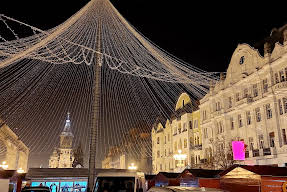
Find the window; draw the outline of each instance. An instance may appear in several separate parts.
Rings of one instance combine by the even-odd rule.
[[[161,138],[157,137],[157,144],[160,144],[160,139]]]
[[[270,147],[275,147],[275,141],[274,136],[275,138],[274,133],[275,132],[271,132],[270,134],[269,132],[270,143]]]
[[[247,125],[250,125],[251,123],[251,115],[250,111],[247,111],[246,114]]]
[[[232,98],[230,97],[228,97],[228,104],[229,102],[228,108],[231,108],[232,106]]]
[[[178,149],[179,148],[180,149],[182,149],[182,142],[180,138]]]
[[[160,151],[157,151],[157,158],[161,157],[160,156]]]
[[[208,138],[208,132],[207,128],[204,128],[204,138]]]
[[[224,132],[223,124],[221,120],[219,123],[219,132],[222,133]]]
[[[187,130],[186,125],[186,123],[184,123],[183,126],[183,131],[186,131]]]
[[[275,82],[276,84],[279,83],[279,78],[278,73],[275,73]]]
[[[178,132],[180,135],[181,131],[181,123],[179,123],[178,126]]]
[[[231,130],[235,129],[234,128],[234,122],[233,117],[230,118]]]
[[[285,77],[284,72],[282,69],[280,72],[279,70],[280,78],[280,82],[284,82],[285,81]]]
[[[192,124],[193,125],[191,120],[190,122],[189,120],[189,128],[192,129],[193,128]]]
[[[267,119],[271,119],[272,117],[272,111],[269,103],[268,105],[267,103],[266,107],[266,111]]]
[[[178,128],[174,127],[174,135],[178,134],[177,133],[177,129]]]
[[[249,137],[249,144],[250,150],[254,150],[254,145],[253,138],[251,137]]]
[[[240,100],[239,93],[236,93],[235,98],[236,96],[236,101],[238,102]]]
[[[174,146],[174,150],[176,153],[177,149],[177,142],[175,140]]]
[[[220,111],[221,109],[221,107],[220,102],[216,102],[216,111]]]
[[[243,56],[241,56],[239,62],[240,65],[244,63],[245,59],[245,57]]]
[[[258,96],[258,91],[257,84],[254,84],[253,87],[253,96],[256,97]]]
[[[162,164],[160,164],[160,170],[162,170]]]
[[[243,97],[246,98],[248,97],[248,89],[246,87],[243,92]]]
[[[166,149],[165,150],[165,156],[167,156]]]
[[[268,86],[267,79],[264,79],[262,82],[263,89],[263,93],[266,93],[268,90]]]
[[[283,141],[285,145],[287,144],[287,140],[286,133],[285,129],[282,129],[282,133]]]
[[[283,108],[281,100],[282,99],[278,99],[279,111],[280,115],[284,114],[283,113]]]
[[[198,128],[198,120],[194,120],[194,128]]]
[[[184,139],[184,148],[187,148],[187,139]]]
[[[183,108],[185,105],[185,101],[183,99],[182,104]]]
[[[165,137],[165,145],[166,143],[166,135]]]
[[[243,124],[241,114],[239,114],[238,117],[238,124],[239,128],[243,126]]]
[[[283,103],[284,109],[284,113],[287,113],[287,99],[285,98],[283,98]]]
[[[170,134],[168,134],[168,143],[170,140]]]
[[[206,120],[207,118],[206,110],[204,110],[203,113],[203,120]]]
[[[263,134],[259,135],[259,145],[260,149],[263,149],[264,148],[264,144],[263,135],[261,135]]]
[[[256,121],[258,122],[262,121],[261,120],[260,108],[256,108],[255,110],[256,116]]]

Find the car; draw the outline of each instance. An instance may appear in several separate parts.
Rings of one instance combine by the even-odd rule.
[[[25,187],[20,191],[23,192],[51,192],[49,188],[49,187],[42,186],[39,186],[35,187]]]
[[[121,169],[102,169],[97,171],[96,176],[95,186],[93,192],[106,192],[104,191],[111,192],[109,191],[118,192],[146,192],[145,179],[144,174],[145,173],[136,171]]]

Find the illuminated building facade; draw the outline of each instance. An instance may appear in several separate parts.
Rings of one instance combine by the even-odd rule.
[[[202,161],[200,160],[203,158],[202,147],[202,142],[200,122],[200,114],[195,103],[194,105],[187,93],[182,93],[179,98],[175,107],[175,112],[171,116],[170,120],[166,120],[159,118],[157,119],[152,130],[152,157],[153,173],[156,174],[159,172],[178,172],[182,171],[185,167],[196,167],[200,165]],[[180,158],[178,159],[174,157],[184,156],[184,159]]]
[[[264,45],[264,56],[261,56],[258,50],[246,44],[240,44],[233,53],[226,75],[222,75],[219,81],[211,85],[210,92],[204,96],[200,101],[201,124],[203,133],[203,150],[207,161],[221,153],[226,152],[230,147],[231,141],[244,141],[246,145],[246,160],[241,163],[245,164],[272,165],[285,166],[287,162],[287,117],[286,119],[287,111],[287,25],[275,30],[274,33],[280,34],[278,42],[274,43],[271,38]]]
[[[8,126],[9,125],[5,124],[0,118],[0,164],[4,164],[6,165],[1,167],[9,170],[16,170],[20,169],[25,172],[27,171],[28,167],[29,149],[19,138]]]

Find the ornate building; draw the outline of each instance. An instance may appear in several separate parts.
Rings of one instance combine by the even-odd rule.
[[[219,154],[226,154],[230,149],[231,141],[244,141],[246,145],[246,159],[242,164],[249,164],[270,165],[275,164],[281,166],[286,166],[287,160],[287,115],[287,25],[273,31],[279,37],[274,45],[271,36],[264,45],[264,56],[261,56],[258,50],[246,44],[240,44],[233,53],[226,75],[222,75],[220,80],[211,86],[210,91],[205,97],[200,100],[201,125],[203,132],[203,147],[205,155],[205,159],[208,161]]]
[[[23,169],[26,173],[28,168],[29,149],[20,139],[0,118],[0,164],[5,161],[7,166],[9,166],[6,168],[10,170],[14,170]]]
[[[59,147],[54,149],[53,153],[50,157],[49,162],[49,167],[52,168],[72,168],[72,165],[74,160],[72,144],[73,138],[74,136],[72,132],[71,131],[71,127],[70,114],[68,113],[65,126],[64,129],[60,135],[60,145]]]
[[[186,167],[198,167],[201,162],[201,159],[203,159],[202,148],[202,141],[200,123],[199,125],[200,118],[200,114],[197,108],[196,104],[192,104],[190,97],[186,93],[182,93],[179,98],[175,107],[175,112],[171,116],[170,120],[166,120],[159,118],[156,121],[152,130],[152,155],[153,173],[155,174],[162,171],[171,172],[179,172]],[[179,151],[182,155],[186,156],[185,160],[175,160],[174,155],[179,154]]]
[[[108,153],[102,162],[102,168],[109,169],[109,168],[120,169],[128,169],[132,164],[137,167],[137,170],[141,171],[147,174],[151,174],[151,158],[148,153],[148,149],[151,145],[150,133],[143,132],[141,128],[131,128],[123,139],[123,141],[120,145],[116,146],[111,146]]]

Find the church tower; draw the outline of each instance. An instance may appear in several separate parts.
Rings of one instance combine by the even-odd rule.
[[[71,124],[70,117],[70,113],[68,113],[67,116],[66,122],[63,130],[60,135],[60,143],[59,147],[54,150],[52,155],[50,156],[49,165],[50,168],[72,168],[72,164],[74,159],[73,152],[72,144],[74,135],[73,134],[71,130]]]

